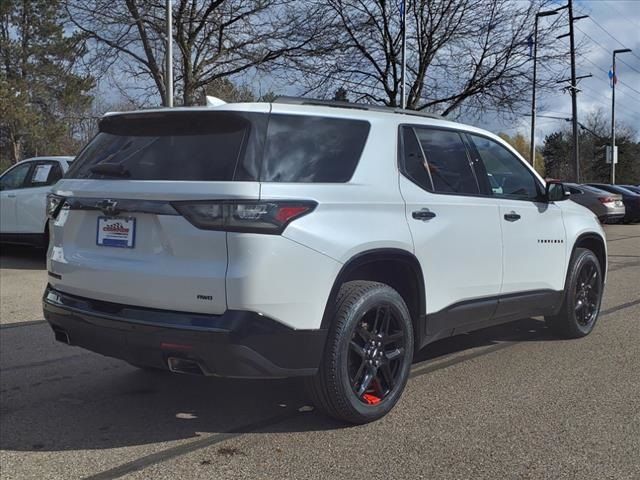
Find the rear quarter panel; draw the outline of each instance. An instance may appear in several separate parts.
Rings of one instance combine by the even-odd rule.
[[[414,252],[413,242],[405,216],[405,205],[400,193],[397,165],[397,126],[396,122],[373,118],[370,134],[353,177],[348,183],[323,184],[317,183],[261,183],[261,199],[308,199],[316,201],[319,205],[312,213],[295,221],[287,227],[283,236],[324,254],[343,264],[357,254],[369,250],[383,248],[393,248]]]
[[[289,251],[294,255],[290,260],[283,250],[285,261],[294,263],[287,265],[280,265],[284,257],[263,257],[263,262],[269,260],[260,271],[278,273],[272,276],[280,285],[266,288],[271,292],[270,297],[280,304],[267,305],[267,295],[244,295],[258,290],[250,287],[247,282],[250,276],[234,269],[234,253],[239,251],[230,245],[230,273],[228,281],[229,307],[240,302],[240,295],[257,304],[256,308],[295,328],[319,328],[329,295],[342,265],[358,254],[374,249],[391,248],[414,253],[414,245],[405,216],[405,205],[399,190],[399,174],[396,166],[397,148],[397,122],[372,117],[369,137],[353,176],[348,183],[261,183],[261,200],[291,199],[312,200],[318,204],[313,212],[292,222],[281,235],[291,243]],[[285,305],[275,289],[297,292],[298,304]],[[265,276],[263,284],[270,281]]]

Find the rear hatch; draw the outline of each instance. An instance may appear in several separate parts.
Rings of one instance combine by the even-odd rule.
[[[260,186],[258,181],[259,161],[269,106],[265,103],[263,112],[255,111],[250,113],[191,109],[109,115],[100,122],[99,133],[77,157],[64,179],[57,183],[49,200],[51,241],[48,259],[49,281],[53,287],[67,293],[114,303],[190,312],[218,314],[226,310],[225,278],[227,267],[227,243],[225,230],[216,226],[216,213],[227,207],[215,201],[240,199],[250,202],[259,200]],[[200,223],[198,215],[207,218]]]

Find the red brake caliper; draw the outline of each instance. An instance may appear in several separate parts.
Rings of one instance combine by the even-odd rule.
[[[369,392],[373,391],[380,390],[378,383],[378,381],[375,377],[372,382],[372,389],[368,392],[363,394],[362,400],[369,405],[376,405],[381,402],[381,398],[374,394]]]
[[[366,393],[362,395],[362,400],[363,398],[364,402],[370,405],[375,405],[379,403],[380,403],[381,399],[375,395],[370,393]]]

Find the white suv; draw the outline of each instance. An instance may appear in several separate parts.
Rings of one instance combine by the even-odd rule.
[[[544,315],[553,330],[569,338],[588,335],[599,313],[607,262],[604,233],[596,217],[584,207],[568,201],[562,183],[547,184],[502,139],[479,129],[407,111],[285,98],[273,103],[233,104],[212,108],[180,108],[110,114],[101,119],[98,136],[82,151],[49,200],[52,239],[48,259],[49,284],[44,295],[44,313],[59,340],[147,368],[164,368],[175,372],[245,378],[305,376],[316,405],[334,417],[359,424],[380,418],[396,404],[406,383],[414,352],[438,339],[529,316]]]
[[[46,248],[48,241],[48,224],[46,211],[47,195],[52,185],[58,181],[68,169],[74,157],[62,156],[51,156],[30,158],[19,162],[8,169],[0,175],[0,243],[12,243],[33,245]]]

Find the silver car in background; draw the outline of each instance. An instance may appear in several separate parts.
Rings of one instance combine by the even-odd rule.
[[[611,193],[591,186],[568,183],[566,185],[569,189],[571,200],[589,209],[597,216],[601,223],[615,223],[621,221],[625,215],[625,207],[623,202],[622,195]]]

